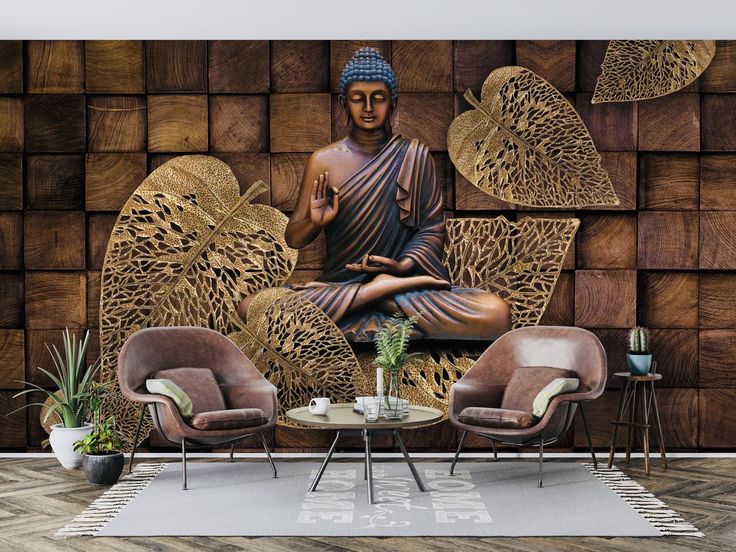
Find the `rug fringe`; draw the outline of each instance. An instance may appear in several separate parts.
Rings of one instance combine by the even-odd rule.
[[[54,535],[63,537],[78,536],[93,536],[99,531],[110,521],[145,488],[151,483],[155,477],[165,469],[167,463],[155,463],[153,464],[138,464],[131,473],[121,478],[118,483],[113,486],[93,502],[80,514],[64,527],[58,530]]]
[[[601,481],[627,503],[663,535],[689,536],[702,537],[706,536],[694,526],[686,521],[676,512],[637,482],[631,479],[615,466],[611,468],[603,467],[595,468],[593,463],[583,463],[583,465],[591,471],[595,477]]]

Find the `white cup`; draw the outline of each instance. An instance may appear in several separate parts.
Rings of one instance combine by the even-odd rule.
[[[309,408],[310,413],[317,415],[325,415],[329,412],[330,408],[330,398],[314,398],[310,401]]]

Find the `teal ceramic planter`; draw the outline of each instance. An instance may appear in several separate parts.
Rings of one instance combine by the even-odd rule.
[[[639,354],[627,353],[627,365],[629,372],[635,375],[645,375],[649,373],[651,368],[652,358],[652,354]]]

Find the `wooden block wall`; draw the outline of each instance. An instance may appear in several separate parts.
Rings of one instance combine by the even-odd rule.
[[[444,192],[447,216],[551,216],[549,212],[518,208],[480,193],[453,169],[446,152],[446,129],[452,118],[470,107],[461,97],[469,87],[477,96],[488,73],[498,67],[517,64],[534,70],[561,90],[576,107],[590,131],[622,204],[617,207],[564,212],[582,221],[543,323],[590,327],[608,351],[609,373],[625,369],[626,329],[636,323],[652,327],[652,348],[665,377],[660,387],[662,416],[668,447],[686,449],[736,449],[736,293],[736,124],[736,41],[719,41],[715,58],[701,78],[685,90],[656,100],[592,105],[590,101],[608,41],[148,41],[0,41],[0,414],[16,408],[23,399],[12,399],[21,378],[49,386],[38,366],[51,367],[44,343],[58,343],[64,326],[79,332],[98,328],[99,279],[108,238],[120,207],[149,172],[176,155],[207,152],[230,164],[245,190],[257,178],[272,186],[256,200],[289,213],[294,207],[304,166],[310,152],[343,135],[346,124],[337,102],[339,72],[358,46],[379,47],[396,70],[400,95],[394,130],[425,141],[432,151]],[[41,434],[36,410],[9,417],[0,434],[0,449],[17,450],[38,446]],[[596,444],[606,447],[618,389],[611,376],[605,396],[588,409]],[[412,433],[406,442],[413,448],[451,450],[458,436],[446,424]],[[281,429],[272,436],[277,447],[287,450],[327,447],[329,435]],[[303,250],[292,282],[318,275],[324,256],[323,238]],[[558,445],[563,448],[584,446],[579,426]]]

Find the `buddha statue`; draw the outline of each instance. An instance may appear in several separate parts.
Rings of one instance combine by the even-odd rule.
[[[392,132],[391,125],[397,106],[397,84],[394,71],[375,48],[360,48],[345,66],[340,77],[339,105],[350,130],[347,136],[314,152],[306,165],[296,206],[286,229],[286,242],[291,248],[304,248],[324,230],[326,239],[326,256],[322,275],[313,281],[288,286],[317,305],[336,323],[349,341],[371,341],[385,319],[394,314],[419,315],[412,339],[493,340],[511,328],[510,306],[499,296],[483,290],[452,285],[442,259],[446,236],[441,185],[437,181],[434,163],[426,145]],[[238,304],[238,315],[245,319],[252,294]]]

